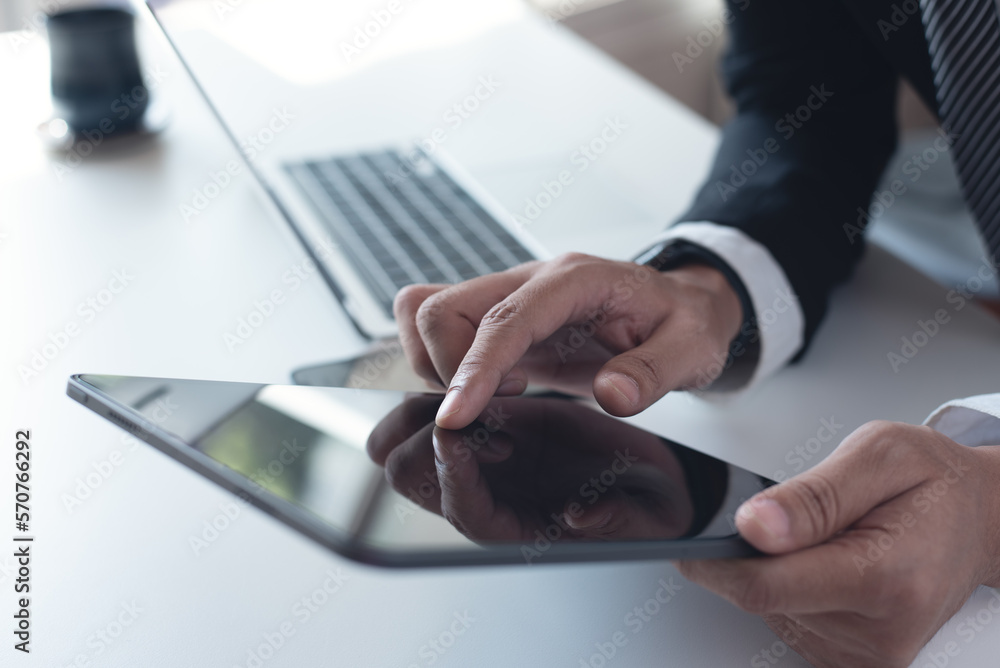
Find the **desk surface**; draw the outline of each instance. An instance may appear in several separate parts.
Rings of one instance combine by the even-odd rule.
[[[599,649],[621,630],[629,640],[606,665],[802,665],[760,621],[686,582],[666,563],[475,569],[446,572],[388,572],[357,566],[328,553],[251,508],[225,523],[228,495],[65,398],[65,379],[73,372],[90,372],[286,382],[291,368],[360,350],[339,307],[318,278],[303,283],[245,344],[230,352],[223,338],[305,256],[286,229],[266,216],[248,179],[235,179],[196,221],[184,223],[177,207],[233,154],[174,58],[152,39],[146,63],[165,72],[158,94],[173,107],[173,123],[157,143],[87,158],[68,170],[57,167],[31,134],[47,111],[46,46],[39,36],[16,40],[0,38],[0,89],[17,92],[17,103],[0,107],[5,149],[0,159],[0,302],[5,315],[0,386],[3,434],[30,427],[34,445],[34,664],[50,666],[89,665],[341,666],[602,665]],[[785,455],[815,435],[823,418],[843,423],[843,433],[874,417],[918,421],[945,399],[995,389],[1000,357],[994,354],[1000,324],[972,308],[963,309],[910,363],[893,373],[885,356],[939,308],[949,308],[942,290],[878,249],[872,249],[851,285],[838,292],[831,316],[807,359],[748,396],[722,406],[677,393],[636,419],[767,475],[790,467]],[[552,236],[557,247],[624,256],[684,207],[706,166],[716,137],[713,130],[565,32],[533,19],[517,2],[496,2],[495,13],[477,23],[477,39],[502,30],[517,36],[521,55],[537,55],[574,95],[545,113],[574,119],[585,109],[598,118],[616,104],[626,107],[634,129],[600,167],[622,184],[637,213],[605,235],[599,225],[576,237]],[[954,629],[959,619],[986,609],[988,592],[980,591],[926,649],[917,666],[951,639],[962,649],[949,666],[988,666],[1000,649],[1000,632],[990,627],[967,642]],[[560,161],[579,138],[579,124],[520,128],[525,146],[545,140]],[[488,187],[492,164],[471,139],[454,151]],[[512,208],[538,183],[537,176],[526,174],[520,186],[506,175],[498,196]],[[631,611],[654,600],[662,579],[678,591],[638,626]],[[0,615],[12,609],[12,558],[0,556]],[[423,0],[411,8],[431,16],[446,9],[451,0]],[[36,376],[21,377],[36,352],[50,357]],[[523,124],[523,113],[491,116],[489,122]],[[0,478],[9,480],[13,468],[4,456]],[[207,540],[208,548],[194,553],[192,538]],[[761,664],[766,649],[777,663]],[[811,463],[831,451],[830,441]],[[455,55],[469,52],[456,40]]]

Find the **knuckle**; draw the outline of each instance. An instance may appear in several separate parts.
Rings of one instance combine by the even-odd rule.
[[[890,444],[898,438],[901,430],[905,425],[901,423],[885,420],[873,420],[861,426],[855,433],[858,438],[856,439],[862,447],[878,449]]]
[[[875,420],[861,426],[845,440],[842,446],[846,454],[863,459],[869,466],[890,467],[905,463],[908,469],[914,470],[938,459],[937,453],[943,437],[931,428],[884,420]]]
[[[806,527],[813,537],[832,535],[837,528],[835,523],[840,515],[840,499],[836,486],[820,472],[814,472],[806,478],[789,480],[789,490],[796,498],[798,507],[803,509],[805,519],[810,526]]]
[[[419,285],[410,285],[402,288],[398,291],[394,299],[394,311],[398,314],[412,312],[424,298],[424,290]]]
[[[948,444],[953,442],[942,434],[929,426],[920,425],[918,426],[910,426],[905,440],[910,446],[910,447],[919,451],[928,457],[936,459],[943,459],[942,455],[948,448]]]
[[[517,321],[518,317],[522,313],[522,309],[520,305],[515,299],[508,297],[495,305],[481,318],[480,327],[493,328],[498,328],[508,326]]]
[[[582,264],[586,264],[595,259],[593,256],[577,252],[569,252],[562,254],[551,260],[551,264],[553,267],[566,269],[578,266]]]
[[[443,321],[448,310],[447,302],[440,292],[423,300],[416,312],[416,321],[418,329],[422,335],[427,336],[432,334],[439,329]]]
[[[425,284],[413,284],[401,288],[396,294],[393,301],[393,312],[397,320],[411,320],[425,301],[442,291],[440,286]]]
[[[863,457],[874,462],[881,462],[898,449],[902,424],[886,420],[875,420],[866,423],[857,429],[845,439],[841,446],[846,454]]]

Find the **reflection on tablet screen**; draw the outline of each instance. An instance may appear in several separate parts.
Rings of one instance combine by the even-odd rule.
[[[495,397],[476,422],[460,431],[440,430],[433,423],[442,395],[329,388],[96,376],[86,376],[84,380],[208,457],[246,478],[254,494],[271,493],[312,514],[347,540],[383,550],[408,552],[446,548],[480,550],[496,544],[517,545],[529,563],[557,543],[588,541],[629,541],[725,537],[734,534],[732,516],[741,501],[768,484],[760,477],[609,416],[588,404],[555,396]]]

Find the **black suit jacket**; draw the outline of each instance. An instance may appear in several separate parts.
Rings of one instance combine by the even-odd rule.
[[[868,206],[897,140],[896,101],[899,77],[907,78],[932,111],[937,108],[930,60],[917,0],[727,0],[731,44],[721,64],[724,80],[738,112],[723,130],[723,139],[709,177],[681,221],[706,221],[736,227],[768,248],[782,268],[799,298],[805,320],[807,346],[826,311],[830,290],[847,278],[863,251],[863,237],[844,228],[865,226]]]

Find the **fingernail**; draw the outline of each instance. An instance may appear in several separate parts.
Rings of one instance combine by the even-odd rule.
[[[607,381],[616,392],[627,402],[629,406],[634,406],[638,404],[640,396],[639,388],[635,380],[623,374],[613,372],[606,376]]]
[[[436,421],[438,422],[457,413],[461,408],[462,403],[461,398],[461,389],[458,387],[450,387],[436,415]]]
[[[496,393],[500,395],[519,395],[524,391],[525,385],[523,381],[516,379],[509,379],[502,382],[498,388]]]
[[[750,499],[738,509],[737,517],[756,522],[771,538],[778,540],[786,540],[790,535],[790,519],[787,513],[777,501],[769,498]]]

